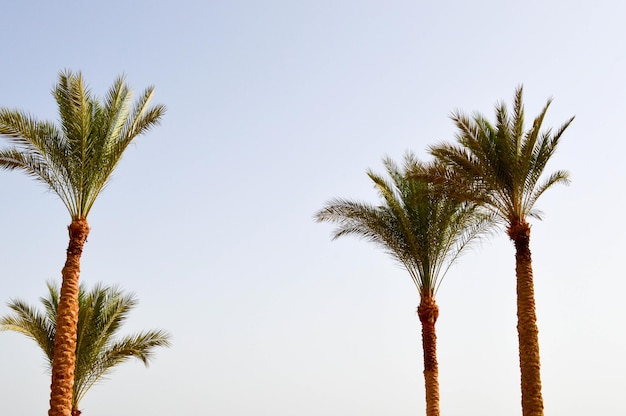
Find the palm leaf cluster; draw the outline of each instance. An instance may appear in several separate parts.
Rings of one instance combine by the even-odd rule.
[[[389,179],[377,174],[370,170],[367,174],[374,184],[382,201],[380,205],[376,205],[339,198],[332,199],[316,216],[317,221],[331,222],[338,225],[333,234],[333,239],[352,234],[377,244],[406,268],[421,295],[434,296],[449,267],[471,241],[488,230],[493,217],[481,211],[478,205],[469,201],[463,201],[441,192],[431,183],[417,178],[416,172],[429,172],[437,166],[429,166],[407,153],[402,169],[388,157],[383,160]]]
[[[169,336],[167,332],[160,330],[143,331],[135,334],[119,337],[118,332],[127,319],[130,312],[137,304],[137,299],[131,294],[125,294],[120,288],[97,284],[89,291],[81,284],[79,296],[79,314],[77,338],[75,380],[73,398],[74,409],[89,389],[97,382],[112,371],[114,367],[132,358],[138,359],[147,366],[156,347],[169,347]],[[18,299],[13,300],[7,305],[14,313],[0,318],[0,330],[8,330],[20,333],[34,340],[45,354],[48,364],[51,368],[54,356],[54,340],[56,329],[56,318],[59,300],[59,288],[48,281],[47,285],[48,291],[47,296],[40,298],[43,308],[43,312]]]
[[[453,113],[451,117],[457,127],[456,144],[443,143],[430,148],[432,154],[452,169],[457,178],[453,182],[455,191],[469,191],[467,197],[483,204],[490,209],[502,220],[508,223],[524,221],[527,216],[541,219],[542,213],[534,207],[540,196],[548,189],[558,183],[569,184],[569,175],[567,171],[561,170],[551,173],[545,180],[539,182],[548,162],[555,152],[561,136],[574,118],[572,117],[555,132],[550,129],[542,130],[542,124],[552,100],[548,101],[529,129],[524,131],[524,108],[522,100],[523,90],[520,86],[515,93],[512,112],[509,111],[505,103],[501,102],[496,105],[496,120],[494,124],[478,113],[470,117],[458,111]]]
[[[8,138],[13,146],[0,150],[0,168],[21,170],[45,184],[59,196],[74,219],[86,217],[100,192],[105,187],[123,152],[136,136],[147,131],[158,123],[166,108],[161,105],[149,107],[154,87],[147,88],[133,106],[131,91],[124,81],[123,76],[117,78],[102,101],[96,98],[85,85],[81,74],[64,71],[59,76],[59,81],[52,91],[58,106],[60,125],[47,121],[39,121],[26,112],[0,108],[0,134]]]

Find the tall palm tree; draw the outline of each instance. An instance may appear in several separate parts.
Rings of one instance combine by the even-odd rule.
[[[410,172],[432,169],[408,153],[402,170],[389,158],[383,159],[390,181],[370,171],[368,175],[373,182],[382,200],[380,206],[338,198],[331,201],[314,216],[318,222],[330,222],[338,225],[332,239],[352,234],[372,242],[381,247],[407,270],[419,292],[420,302],[417,312],[422,326],[422,334],[427,416],[436,416],[440,415],[438,372],[435,325],[439,312],[435,299],[436,292],[450,266],[473,239],[488,230],[492,219],[471,202],[462,202],[436,190],[430,182],[409,177]]]
[[[82,413],[78,408],[79,403],[89,389],[116,366],[134,357],[143,362],[147,366],[156,347],[169,346],[169,335],[163,330],[151,330],[118,338],[117,334],[130,312],[137,304],[137,299],[131,294],[124,294],[118,287],[109,287],[97,284],[91,291],[87,291],[84,286],[80,284],[79,297],[79,309],[76,354],[76,368],[74,374],[74,385],[72,401],[72,416],[78,416]],[[54,342],[59,294],[58,286],[48,282],[48,295],[39,299],[45,308],[43,313],[20,299],[14,299],[7,304],[14,314],[0,317],[0,330],[8,330],[20,333],[34,340],[43,351],[51,369],[54,359]]]
[[[0,108],[0,135],[8,139],[9,147],[0,149],[0,168],[23,171],[49,187],[63,202],[70,214],[69,239],[66,261],[62,271],[62,281],[56,327],[49,416],[69,416],[71,411],[72,389],[74,379],[80,264],[80,259],[89,231],[87,217],[97,197],[108,182],[125,149],[138,136],[158,124],[166,108],[161,105],[150,107],[149,102],[153,95],[153,87],[148,87],[132,106],[132,94],[122,77],[117,78],[103,101],[96,99],[85,85],[81,74],[64,71],[59,74],[59,80],[52,92],[59,109],[59,125],[48,121],[40,121],[24,111]]]
[[[541,180],[546,165],[555,151],[562,135],[574,118],[570,118],[555,133],[550,130],[542,131],[542,122],[551,103],[550,99],[528,130],[524,129],[523,89],[520,85],[515,93],[512,115],[504,103],[497,103],[495,125],[479,114],[469,117],[459,112],[452,113],[452,118],[458,129],[456,144],[443,143],[430,148],[431,154],[448,167],[445,183],[452,193],[468,198],[486,207],[505,224],[507,233],[514,244],[516,252],[517,305],[519,352],[521,376],[522,407],[524,416],[543,416],[543,401],[541,389],[539,346],[536,319],[533,276],[530,246],[530,230],[529,217],[541,219],[541,212],[535,209],[535,205],[540,196],[554,185],[569,183],[569,173],[560,169]]]

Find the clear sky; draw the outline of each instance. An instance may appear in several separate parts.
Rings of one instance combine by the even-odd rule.
[[[89,285],[101,281],[135,292],[140,301],[125,330],[161,328],[172,332],[173,347],[159,350],[147,371],[139,362],[122,365],[106,382],[93,388],[82,402],[85,415],[346,416],[414,415],[425,413],[418,295],[408,275],[374,245],[351,238],[330,242],[331,225],[313,223],[312,216],[328,199],[338,196],[375,202],[378,198],[365,173],[368,167],[380,172],[385,154],[399,161],[408,149],[426,159],[426,146],[454,137],[450,111],[481,112],[492,118],[496,101],[511,102],[516,86],[524,84],[527,119],[537,114],[549,97],[555,98],[544,125],[556,127],[576,115],[547,171],[569,169],[572,186],[555,188],[538,201],[546,219],[533,222],[531,248],[533,252],[546,415],[626,415],[626,357],[623,217],[626,138],[626,4],[619,1],[371,1],[172,1],[40,2],[25,0],[2,5],[0,106],[23,108],[43,119],[56,119],[55,104],[50,92],[61,69],[80,70],[96,95],[102,96],[121,72],[136,91],[155,84],[155,101],[169,107],[162,124],[131,147],[89,216],[92,231],[84,252],[81,280]],[[439,293],[438,332],[442,415],[521,415],[515,308],[513,245],[501,233],[467,254],[449,271]],[[15,296],[36,304],[47,279],[59,279],[65,256],[69,216],[58,198],[21,173],[0,172],[0,265],[0,314],[8,313],[6,302]],[[50,382],[41,352],[27,339],[15,333],[0,333],[0,415],[28,416],[47,413]]]

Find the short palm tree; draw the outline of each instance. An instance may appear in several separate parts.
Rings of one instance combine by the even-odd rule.
[[[117,333],[131,311],[137,304],[136,298],[131,294],[125,294],[118,288],[98,285],[88,292],[81,284],[79,294],[79,306],[78,333],[76,351],[76,368],[74,374],[74,385],[72,401],[72,416],[79,416],[81,412],[78,408],[79,403],[89,389],[116,366],[134,357],[140,360],[147,366],[155,348],[169,346],[169,335],[161,330],[151,330],[118,338]],[[40,299],[44,307],[43,313],[20,299],[14,299],[7,304],[12,311],[12,315],[0,317],[0,330],[8,330],[20,333],[34,340],[43,351],[51,369],[54,359],[54,339],[56,331],[56,320],[59,301],[59,288],[48,281],[48,295]]]
[[[153,94],[153,87],[146,89],[133,106],[132,94],[121,76],[114,82],[103,102],[94,97],[85,85],[81,74],[67,71],[59,73],[59,80],[53,91],[59,110],[59,125],[46,121],[40,121],[23,111],[0,108],[0,136],[5,136],[10,146],[0,149],[0,168],[23,171],[43,183],[58,195],[68,210],[71,218],[66,262],[62,270],[62,281],[57,318],[49,416],[69,416],[71,411],[72,389],[74,377],[80,265],[81,254],[89,232],[87,217],[96,199],[107,183],[127,146],[138,136],[158,124],[166,108],[161,105],[150,107],[149,102]]]
[[[409,177],[409,173],[432,169],[409,154],[405,158],[403,170],[388,158],[383,161],[391,182],[369,170],[368,175],[373,182],[382,200],[380,205],[335,198],[314,216],[318,222],[329,222],[337,224],[333,237],[335,239],[345,235],[356,235],[374,243],[381,247],[406,268],[419,292],[420,302],[417,311],[422,327],[427,416],[436,416],[440,415],[438,372],[435,325],[439,312],[435,299],[436,292],[449,267],[472,240],[488,230],[492,219],[471,202],[461,202],[439,191],[429,182]]]
[[[554,132],[540,130],[551,100],[549,100],[528,130],[524,130],[524,107],[522,102],[523,90],[521,86],[516,90],[512,115],[504,103],[497,104],[495,125],[479,114],[469,117],[459,112],[452,113],[452,118],[458,129],[456,144],[440,144],[430,148],[432,155],[448,167],[446,178],[442,183],[447,183],[450,192],[481,204],[488,209],[506,225],[507,234],[513,242],[516,250],[517,306],[519,349],[523,416],[543,416],[543,401],[541,389],[539,346],[536,319],[532,265],[530,246],[530,230],[529,217],[541,219],[541,212],[535,209],[535,205],[540,196],[554,185],[569,182],[568,172],[560,170],[553,173],[543,180],[541,178],[547,163],[555,152],[561,136],[572,121],[573,117]]]

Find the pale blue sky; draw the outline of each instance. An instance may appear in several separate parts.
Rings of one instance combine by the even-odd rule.
[[[131,147],[89,217],[92,230],[84,254],[81,279],[89,285],[100,280],[135,292],[140,302],[126,330],[161,327],[173,333],[173,348],[158,351],[153,365],[147,370],[137,363],[125,364],[81,402],[86,416],[189,414],[231,416],[367,416],[424,414],[420,326],[415,312],[419,299],[410,277],[379,249],[353,238],[330,242],[331,226],[315,224],[311,216],[334,196],[377,201],[365,169],[382,170],[381,159],[387,154],[398,161],[408,149],[425,158],[427,145],[452,138],[455,130],[448,116],[455,109],[492,115],[496,101],[510,102],[516,86],[523,83],[529,120],[554,96],[545,125],[555,127],[576,114],[549,169],[570,169],[573,185],[554,189],[538,203],[546,220],[533,223],[532,237],[546,414],[576,416],[625,414],[626,337],[624,333],[623,207],[626,100],[626,6],[621,2],[511,1],[184,1],[12,2],[2,6],[3,65],[0,71],[0,106],[23,108],[42,118],[56,118],[51,90],[61,69],[80,70],[96,94],[101,96],[121,72],[136,91],[155,84],[157,101],[169,107],[161,125]],[[500,234],[465,255],[449,273],[440,291],[438,331],[442,414],[493,416],[521,414],[517,349],[513,246]],[[0,313],[7,313],[6,301],[15,296],[36,303],[45,290],[45,279],[58,278],[66,255],[68,215],[58,198],[19,173],[1,172]],[[14,333],[0,333],[0,415],[29,416],[47,412],[49,381],[42,356],[32,342]]]

